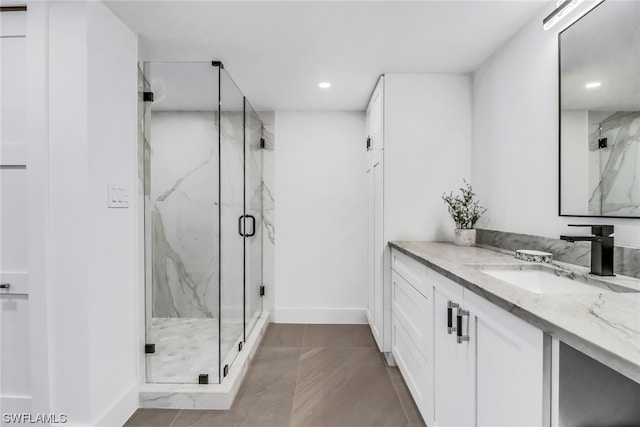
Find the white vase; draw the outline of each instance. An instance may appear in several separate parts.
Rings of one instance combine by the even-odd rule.
[[[474,246],[476,242],[476,229],[456,229],[455,232],[455,242],[454,240],[455,245],[467,247]]]

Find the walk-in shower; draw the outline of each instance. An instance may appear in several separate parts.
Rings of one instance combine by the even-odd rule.
[[[262,311],[261,291],[262,279],[262,139],[263,123],[220,62],[186,63],[150,62],[144,64],[140,82],[144,105],[141,117],[142,143],[140,153],[144,169],[145,230],[146,344],[146,383],[209,384],[222,383]]]

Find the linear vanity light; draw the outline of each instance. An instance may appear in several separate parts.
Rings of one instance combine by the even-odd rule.
[[[585,0],[559,0],[556,9],[543,20],[543,26],[544,30],[548,30],[562,19]]]

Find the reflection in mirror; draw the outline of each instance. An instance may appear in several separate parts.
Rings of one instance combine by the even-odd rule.
[[[602,3],[559,35],[560,67],[560,215],[577,216],[640,217],[640,1],[613,1],[609,0]]]

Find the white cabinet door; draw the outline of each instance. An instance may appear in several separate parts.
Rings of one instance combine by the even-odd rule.
[[[465,290],[464,306],[470,313],[470,324],[475,333],[476,360],[477,426],[496,427],[543,426],[543,332],[470,291]]]
[[[453,426],[458,427],[474,426],[475,421],[474,350],[475,340],[472,333],[468,341],[458,343],[456,332],[448,330],[448,310],[449,302],[463,306],[463,288],[429,269],[428,278],[434,287],[434,412],[433,417],[435,425],[439,427]],[[452,324],[456,325],[457,308],[451,308]],[[468,333],[465,324],[464,333]]]
[[[29,319],[27,232],[26,106],[26,34],[26,12],[0,12],[0,37],[0,50],[0,171],[0,282],[3,286],[0,290],[0,407],[3,413],[21,413],[30,411],[30,381]]]
[[[366,112],[367,120],[367,131],[368,133],[367,150],[369,154],[369,159],[377,155],[384,145],[384,138],[383,131],[384,127],[383,100],[383,85],[384,77],[380,77],[369,102]]]
[[[418,407],[427,423],[430,423],[433,404],[432,358],[433,354],[433,343],[431,335],[433,320],[433,301],[431,293],[422,294],[414,284],[407,281],[396,271],[392,269],[392,353]]]
[[[368,321],[373,333],[373,329],[375,322],[374,311],[375,303],[374,286],[375,264],[374,248],[375,222],[374,218],[375,208],[375,179],[373,166],[366,171],[367,175],[367,184],[368,188],[367,201],[367,289],[368,297],[367,310],[366,312]]]
[[[384,299],[383,276],[384,256],[383,219],[383,162],[381,154],[374,159],[367,171],[367,175],[369,190],[368,214],[369,218],[369,246],[368,303],[367,313],[370,326],[379,348],[383,350],[384,316]]]

